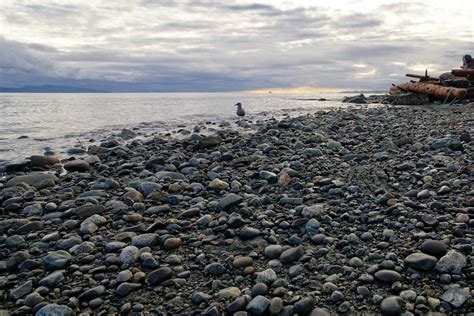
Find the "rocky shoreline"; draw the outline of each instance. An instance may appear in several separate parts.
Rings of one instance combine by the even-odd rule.
[[[7,311],[11,314],[60,315],[90,314],[213,315],[312,315],[381,313],[385,315],[474,312],[474,277],[472,239],[474,231],[473,150],[473,107],[468,105],[449,107],[387,107],[322,111],[301,116],[240,122],[241,129],[230,129],[225,124],[211,133],[198,126],[184,138],[160,137],[137,139],[130,133],[122,137],[132,139],[126,143],[115,137],[88,148],[86,157],[60,161],[53,157],[37,156],[31,160],[6,165],[0,181],[0,312]]]

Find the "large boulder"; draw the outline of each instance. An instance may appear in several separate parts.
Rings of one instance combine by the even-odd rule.
[[[49,186],[56,184],[59,180],[56,176],[52,174],[40,173],[31,173],[31,174],[19,176],[15,177],[11,179],[6,183],[6,187],[12,187],[17,185],[21,183],[25,183],[29,185],[36,186],[42,184],[40,183],[45,183],[49,184]]]
[[[34,155],[29,158],[31,162],[31,166],[36,167],[43,167],[53,165],[59,163],[60,161],[59,159],[55,157],[38,155]]]
[[[72,160],[74,161],[70,161],[64,164],[64,167],[67,171],[72,172],[76,171],[81,172],[85,172],[89,170],[90,168],[90,166],[88,162],[83,160]]]
[[[367,98],[363,95],[365,94],[360,94],[356,96],[352,96],[350,97],[348,96],[343,98],[342,102],[347,103],[365,104],[369,103],[368,102]]]
[[[389,97],[388,100],[392,105],[421,105],[430,103],[429,97],[427,94],[411,92],[409,93],[398,93],[394,95]]]

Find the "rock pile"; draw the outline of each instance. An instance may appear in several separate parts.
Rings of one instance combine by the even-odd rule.
[[[340,313],[424,314],[429,312],[460,313],[474,310],[473,289],[472,239],[474,223],[474,199],[472,167],[473,145],[469,134],[472,129],[472,108],[461,111],[381,107],[383,108],[335,110],[276,120],[268,119],[248,123],[257,132],[251,133],[223,128],[210,137],[193,133],[183,139],[156,136],[142,140],[134,139],[125,145],[109,140],[107,146],[92,148],[90,156],[83,161],[65,162],[66,173],[55,172],[54,165],[48,174],[32,172],[38,165],[47,170],[56,160],[39,158],[9,168],[0,180],[0,308],[13,314],[68,315],[84,312],[92,314],[126,314],[148,312],[152,314],[255,315],[325,315]]]

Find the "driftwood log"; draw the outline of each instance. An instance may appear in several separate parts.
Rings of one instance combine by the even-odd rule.
[[[461,88],[446,87],[433,84],[429,83],[420,82],[418,83],[409,83],[399,84],[392,87],[391,91],[395,92],[396,90],[416,92],[423,93],[441,98],[445,98],[449,96],[458,98],[459,99],[464,99],[468,94],[467,89]]]
[[[420,79],[420,81],[437,81],[440,79],[438,78],[429,76],[425,74],[426,75],[421,75],[408,73],[404,76],[408,77]]]
[[[451,72],[451,74],[459,77],[474,76],[474,69],[453,69]]]

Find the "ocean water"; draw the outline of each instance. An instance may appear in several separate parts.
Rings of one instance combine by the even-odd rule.
[[[17,93],[0,93],[0,160],[14,160],[23,159],[33,154],[42,154],[47,147],[61,156],[66,156],[67,149],[78,143],[88,143],[91,138],[99,140],[114,133],[119,133],[122,128],[136,128],[144,134],[177,130],[179,127],[196,124],[204,124],[209,121],[218,122],[225,120],[235,120],[235,103],[241,102],[247,113],[245,119],[254,120],[263,117],[278,117],[286,113],[292,114],[317,110],[324,108],[333,108],[346,106],[341,101],[343,94],[318,94],[306,95],[218,93],[104,93],[79,94],[69,93],[61,94],[33,93],[29,94]],[[316,101],[320,98],[325,98],[329,101]]]

